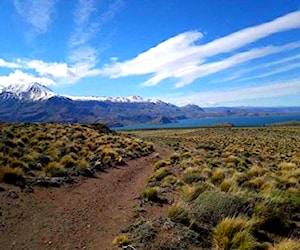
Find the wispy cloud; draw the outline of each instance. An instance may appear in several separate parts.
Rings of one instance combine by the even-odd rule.
[[[266,84],[259,86],[245,87],[247,88],[241,87],[232,89],[213,91],[200,92],[173,98],[169,98],[164,100],[180,105],[185,105],[190,103],[197,104],[201,106],[220,105],[226,105],[226,103],[231,103],[242,100],[246,100],[262,98],[267,98],[276,97],[299,94],[300,92],[300,78],[295,78],[295,79],[284,81]]]
[[[280,68],[266,72],[266,73],[255,75],[253,76],[240,79],[239,81],[243,81],[255,79],[263,78],[274,75],[290,71],[296,69],[300,68],[300,62],[296,63],[290,64]]]
[[[120,10],[123,5],[123,1],[117,0],[112,1],[104,12],[100,13],[97,7],[97,1],[93,0],[79,0],[76,8],[73,14],[74,18],[74,30],[69,40],[70,54],[68,59],[72,62],[82,62],[82,59],[87,60],[85,59],[89,58],[90,63],[92,58],[95,59],[94,64],[96,64],[97,53],[97,49],[90,45],[90,43],[96,35],[100,32],[103,25],[114,18],[115,14]],[[93,51],[93,56],[91,57],[91,51]],[[87,54],[84,57],[84,52]]]
[[[53,14],[55,9],[55,5],[57,1],[58,0],[14,0],[14,5],[17,12],[20,17],[33,28],[35,32],[42,34],[47,32],[49,26],[52,22]]]
[[[99,73],[114,78],[136,75],[153,74],[154,76],[144,83],[144,86],[152,86],[157,84],[163,80],[169,78],[174,78],[179,80],[176,87],[181,87],[189,84],[196,79],[203,76],[203,69],[208,68],[211,64],[204,64],[206,59],[213,56],[230,53],[247,45],[274,34],[294,29],[300,28],[300,11],[296,11],[268,22],[241,30],[210,42],[202,45],[196,44],[203,35],[197,31],[193,31],[182,33],[163,42],[132,59],[124,62],[115,62],[102,68]],[[230,58],[239,60],[251,52],[244,52]],[[219,70],[224,70],[221,66]],[[202,64],[200,69],[200,64]]]
[[[182,80],[176,83],[175,87],[179,88],[184,86],[192,82],[197,79],[208,75],[213,74],[248,61],[256,59],[270,55],[294,49],[300,47],[300,42],[292,43],[281,46],[272,46],[255,49],[250,50],[245,52],[238,53],[224,60],[211,63],[207,63],[199,66],[196,66],[189,70],[175,72],[174,77]]]
[[[250,72],[257,71],[255,70],[260,70],[276,66],[280,66],[283,64],[289,63],[296,60],[300,59],[300,54],[298,55],[290,56],[285,58],[262,64],[261,64],[251,67],[239,70],[230,76],[221,80],[218,81],[221,82],[226,82],[235,80],[240,78],[244,75]]]

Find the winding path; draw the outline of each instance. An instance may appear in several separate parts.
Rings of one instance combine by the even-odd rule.
[[[134,220],[133,215],[135,208],[138,203],[137,198],[143,189],[148,178],[152,172],[152,165],[157,160],[154,152],[152,155],[131,161],[125,166],[110,169],[105,172],[100,174],[99,178],[89,179],[84,179],[77,184],[66,187],[56,188],[35,188],[34,193],[25,193],[19,192],[19,198],[13,199],[4,195],[5,191],[0,193],[0,249],[97,249],[101,250],[110,249],[114,249],[112,245],[112,240],[119,232],[124,227]],[[157,149],[161,156],[165,155],[166,151]]]

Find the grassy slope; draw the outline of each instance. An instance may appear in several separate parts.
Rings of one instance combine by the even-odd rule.
[[[204,129],[137,131],[132,133],[162,146],[172,148],[174,152],[170,157],[155,164],[153,174],[150,178],[143,194],[144,202],[152,204],[151,211],[155,205],[161,206],[162,201],[168,200],[175,195],[175,199],[168,211],[162,218],[153,219],[145,218],[138,218],[136,223],[122,232],[127,232],[130,242],[139,249],[200,249],[204,248],[225,249],[271,249],[273,245],[277,249],[299,249],[300,225],[300,183],[300,128],[211,128]],[[145,204],[143,209],[150,209]]]

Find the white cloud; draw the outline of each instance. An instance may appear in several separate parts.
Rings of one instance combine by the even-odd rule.
[[[291,80],[267,84],[259,86],[254,86],[245,88],[241,88],[243,87],[225,90],[210,91],[194,93],[189,95],[186,95],[179,97],[165,99],[166,101],[180,105],[184,105],[192,103],[197,104],[201,106],[218,105],[224,105],[224,104],[242,100],[247,100],[261,98],[267,98],[278,97],[282,96],[293,95],[300,92],[300,78],[296,78]]]
[[[245,68],[247,69],[242,69],[236,72],[232,75],[226,78],[224,78],[221,80],[218,81],[221,82],[225,82],[232,81],[238,79],[243,75],[256,70],[260,70],[275,66],[276,66],[287,63],[293,61],[294,61],[300,58],[300,54],[298,55],[296,55],[288,57],[278,60],[273,61],[268,63],[260,64],[253,67]]]
[[[50,24],[52,23],[52,21],[54,10],[55,5],[57,1],[58,0],[14,0],[14,5],[18,14],[29,24],[33,27],[35,31],[41,34],[46,33]]]
[[[281,73],[287,72],[295,69],[300,68],[300,64],[299,62],[297,63],[290,64],[288,65],[271,71],[265,72],[267,73],[260,74],[245,78],[240,79],[240,81],[244,81],[249,80],[263,78],[274,75]]]
[[[24,84],[33,82],[37,82],[43,85],[47,86],[51,85],[55,85],[55,83],[52,79],[42,76],[44,77],[37,77],[31,74],[25,73],[19,70],[15,70],[14,72],[6,76],[0,76],[0,85],[5,87],[14,84]]]
[[[19,59],[14,62],[7,62],[0,58],[0,65],[6,68],[19,69],[26,71],[30,70],[34,72],[39,75],[36,79],[42,79],[48,86],[50,83],[47,79],[51,79],[51,84],[55,82],[60,84],[64,84],[73,83],[84,77],[95,76],[96,74],[92,69],[93,63],[89,63],[87,58],[71,66],[67,65],[66,63],[50,62],[51,63],[38,60]],[[31,74],[25,73],[21,71],[15,71],[14,73],[7,76],[3,76],[2,80],[3,79],[16,79],[13,77],[19,77],[18,79],[24,76],[27,80],[31,81],[32,78],[26,76],[34,76]]]
[[[192,54],[190,59],[180,62],[184,65],[188,65],[189,63],[192,65],[199,62],[200,57],[191,51],[196,52],[197,47],[194,45],[196,41],[203,37],[202,33],[195,31],[191,31],[189,32],[185,32],[171,38],[144,52],[140,54],[135,58],[131,60],[122,63],[118,62],[114,64],[110,65],[106,65],[103,69],[103,74],[108,75],[114,78],[132,75],[140,75],[157,72],[161,70],[168,72],[168,76],[174,70],[178,68],[177,61],[182,59],[182,55],[188,54],[188,53]]]
[[[202,36],[201,32],[194,31],[186,32],[173,37],[142,53],[130,60],[123,62],[116,62],[105,66],[99,73],[115,78],[133,75],[155,74],[155,75],[143,84],[146,86],[152,86],[157,84],[163,80],[169,78],[178,78],[180,83],[176,86],[183,86],[200,77],[202,73],[198,66],[203,63],[206,58],[221,54],[232,52],[249,44],[257,41],[265,37],[281,32],[300,28],[300,11],[296,11],[283,16],[266,23],[244,29],[215,40],[206,44],[198,45],[196,43]],[[195,73],[199,71],[199,75]]]
[[[17,68],[21,67],[16,63],[12,62],[9,62],[1,58],[0,59],[0,67],[7,68]]]
[[[40,75],[45,76],[43,75],[48,75],[55,78],[63,78],[73,75],[72,70],[66,63],[56,63],[58,62],[51,63],[47,63],[40,60],[32,60],[28,61],[25,61],[24,64],[25,68],[32,69],[34,69]]]
[[[174,77],[181,79],[175,86],[177,87],[182,87],[192,82],[196,79],[218,72],[248,61],[259,58],[269,55],[282,52],[288,50],[294,49],[300,47],[300,42],[298,43],[292,43],[281,46],[271,46],[257,49],[253,49],[245,52],[238,53],[224,60],[216,62],[203,64],[203,65],[193,67],[189,70],[179,71],[174,74]]]

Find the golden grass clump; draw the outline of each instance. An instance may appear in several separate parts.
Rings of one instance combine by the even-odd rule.
[[[172,205],[168,210],[168,218],[170,218],[173,222],[180,223],[186,225],[188,225],[190,221],[189,215],[189,211],[188,206],[186,203],[180,201]]]
[[[273,250],[299,250],[300,248],[300,240],[298,239],[284,239],[279,242],[280,243],[275,244]]]
[[[130,243],[129,239],[127,235],[122,235],[115,237],[112,242],[112,244],[118,247],[122,247],[128,245]]]
[[[210,178],[212,183],[216,185],[220,184],[225,178],[225,170],[221,168],[215,168],[217,169],[213,170],[211,178]]]
[[[175,184],[179,182],[177,181],[179,181],[177,177],[173,175],[169,175],[167,176],[164,178],[163,178],[162,182],[162,186],[165,187],[174,187]]]
[[[167,176],[172,174],[169,168],[167,167],[163,167],[161,168],[160,168],[154,172],[152,176],[150,177],[150,181],[160,181]]]
[[[169,162],[165,160],[160,160],[156,162],[153,167],[154,168],[154,172],[155,171],[161,168],[166,167],[170,165],[170,162]]]
[[[149,187],[151,188],[146,188],[142,193],[142,197],[148,201],[154,201],[154,202],[159,200],[159,195],[160,189],[157,187]]]
[[[66,168],[65,170],[59,163],[54,162],[50,162],[47,166],[43,168],[43,170],[44,174],[48,177],[60,177],[65,176],[66,172]]]
[[[251,166],[247,171],[248,176],[251,177],[257,177],[264,176],[267,172],[268,174],[268,170],[265,168],[254,165],[255,166]]]
[[[226,250],[235,249],[255,249],[257,243],[255,239],[251,234],[251,231],[249,225],[249,219],[242,217],[227,218],[229,217],[222,219],[220,223],[215,227],[213,234],[213,245],[214,249],[222,249]]]

